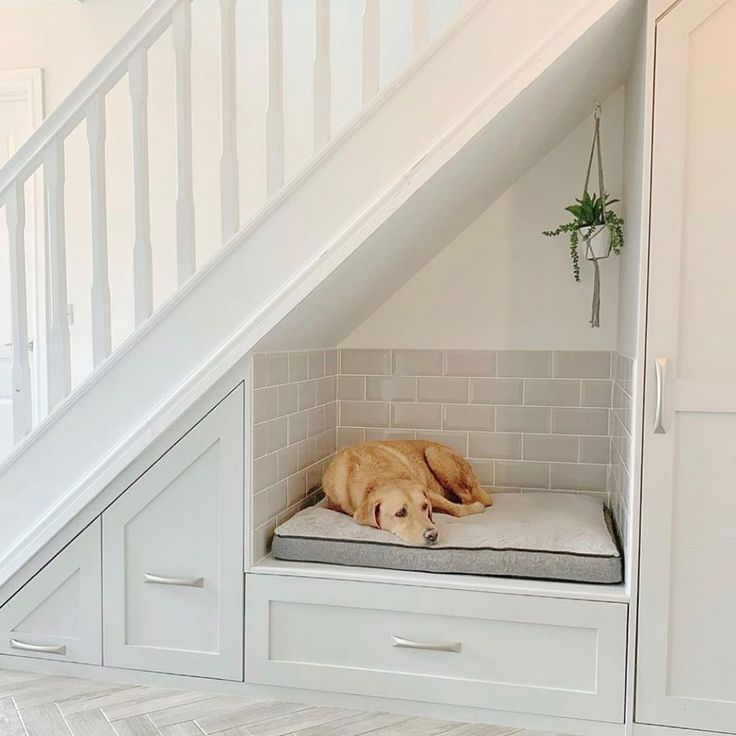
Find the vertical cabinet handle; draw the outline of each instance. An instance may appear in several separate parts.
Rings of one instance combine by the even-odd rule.
[[[667,359],[661,357],[655,359],[656,387],[656,405],[654,423],[654,433],[659,434],[665,434],[665,429],[662,423],[662,419],[664,384],[664,376],[667,363]]]
[[[461,652],[462,646],[461,642],[455,641],[420,641],[407,639],[396,635],[392,635],[392,646],[400,648],[416,649],[445,652]]]
[[[66,655],[66,645],[41,645],[33,644],[10,638],[10,648],[37,653],[45,653],[62,655]]]
[[[162,576],[148,573],[144,573],[144,583],[150,583],[164,585],[191,587],[195,587],[202,588],[204,581],[202,577],[181,578]]]

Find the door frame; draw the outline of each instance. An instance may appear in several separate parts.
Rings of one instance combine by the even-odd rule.
[[[46,355],[47,335],[45,274],[46,270],[44,210],[41,173],[37,171],[30,179],[30,188],[27,193],[26,255],[29,278],[28,290],[33,293],[28,306],[28,329],[34,344],[30,357],[33,385],[32,398],[33,425],[45,417],[48,409],[46,389],[47,367]],[[43,94],[43,72],[41,68],[0,69],[0,103],[7,101],[27,101],[28,122],[32,132],[39,126],[44,117]]]

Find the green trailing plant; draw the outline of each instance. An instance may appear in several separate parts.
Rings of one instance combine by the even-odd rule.
[[[563,233],[569,234],[571,256],[575,281],[580,282],[580,261],[579,246],[580,240],[587,240],[599,226],[607,226],[610,231],[611,250],[618,255],[623,247],[623,219],[609,207],[620,200],[611,198],[606,194],[602,197],[596,194],[589,194],[586,190],[580,199],[576,199],[576,203],[565,208],[573,217],[572,221],[563,224],[555,229],[543,232],[544,236],[555,237]]]

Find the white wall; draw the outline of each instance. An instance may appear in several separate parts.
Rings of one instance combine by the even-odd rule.
[[[0,0],[0,69],[39,67],[44,71],[46,113],[52,111],[133,22],[148,3],[144,0]],[[219,163],[220,153],[219,74],[219,0],[194,0],[192,7],[193,43],[193,132],[197,264],[205,262],[220,245]],[[169,31],[152,47],[149,57],[149,111],[151,206],[155,306],[159,305],[176,289],[175,228],[176,193],[173,53]],[[114,348],[133,331],[132,256],[133,232],[132,157],[128,82],[124,77],[107,97],[108,240]],[[262,208],[265,200],[265,144],[267,0],[241,0],[237,3],[239,144],[241,224]],[[66,194],[68,293],[76,317],[71,329],[73,384],[77,384],[91,371],[91,238],[86,130],[82,123],[69,137],[66,148],[67,170]],[[285,167],[287,180],[298,172],[312,155],[312,68],[314,49],[314,3],[310,0],[284,0]],[[359,111],[361,104],[362,1],[332,1],[333,130],[338,130]],[[411,3],[381,0],[381,85],[386,85],[404,68],[411,56]],[[436,35],[452,21],[463,6],[463,0],[433,0],[430,4],[431,36]]]
[[[0,0],[0,28],[2,32],[0,46],[0,69],[39,67],[44,71],[44,100],[46,115],[55,108],[136,18],[147,4],[146,0],[85,0]]]
[[[601,263],[602,279],[601,327],[593,330],[589,325],[592,285],[592,265],[583,262],[582,284],[574,283],[566,240],[545,238],[541,232],[563,222],[568,214],[563,209],[582,189],[592,135],[592,118],[584,121],[561,143],[528,172],[424,268],[369,317],[343,342],[342,347],[537,349],[616,349],[617,333],[619,258],[613,257]],[[622,190],[624,106],[623,86],[603,104],[602,133],[606,189],[619,198]]]

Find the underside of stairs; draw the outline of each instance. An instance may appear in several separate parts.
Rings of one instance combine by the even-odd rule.
[[[4,601],[94,518],[94,500],[150,446],[201,404],[204,395],[226,391],[220,382],[257,344],[261,350],[280,345],[282,335],[301,335],[302,345],[336,344],[477,216],[588,114],[593,100],[605,98],[625,80],[640,7],[636,0],[518,0],[514,3],[486,0],[471,9],[389,88],[380,95],[190,279],[13,451],[0,468],[0,602]],[[330,309],[330,321],[319,318]]]

